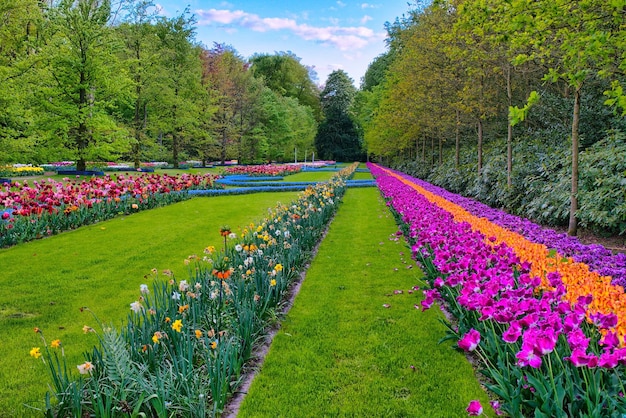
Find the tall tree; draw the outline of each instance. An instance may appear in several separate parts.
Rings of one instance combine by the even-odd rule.
[[[146,141],[146,134],[148,119],[148,104],[150,100],[150,90],[156,77],[155,72],[157,65],[156,35],[153,23],[156,17],[153,10],[154,4],[152,0],[135,0],[129,2],[126,7],[126,15],[122,24],[117,28],[117,32],[122,38],[125,44],[124,59],[128,73],[132,81],[134,87],[132,104],[129,109],[128,116],[133,136],[131,154],[135,168],[139,168],[140,162],[144,156],[141,151]]]
[[[213,48],[207,51],[202,55],[203,63],[203,76],[206,81],[206,86],[210,89],[209,93],[217,109],[213,115],[212,134],[219,145],[218,158],[223,164],[227,158],[237,158],[241,150],[240,144],[242,123],[242,111],[247,108],[246,102],[247,92],[251,79],[251,75],[248,70],[249,66],[232,47],[224,44],[215,44]]]
[[[43,12],[36,0],[6,0],[0,3],[0,162],[13,161],[19,157],[23,158],[34,159],[36,151],[34,145],[28,138],[32,123],[32,117],[28,104],[33,100],[27,93],[30,89],[22,88],[26,81],[24,75],[32,71],[36,66],[38,58],[33,54],[37,51],[37,39],[43,17]]]
[[[329,75],[324,88],[321,93],[321,100],[322,110],[325,118],[320,125],[315,140],[315,146],[321,159],[333,159],[341,161],[353,161],[362,159],[363,153],[359,131],[350,111],[356,93],[356,89],[351,78],[342,70],[335,70]]]
[[[161,59],[162,71],[158,79],[160,87],[160,95],[155,105],[158,113],[159,125],[159,130],[170,141],[172,162],[177,168],[186,141],[190,140],[196,126],[198,109],[197,92],[201,91],[201,83],[202,71],[200,58],[201,52],[200,48],[194,45],[195,27],[195,19],[186,11],[179,16],[172,18],[160,18],[156,25],[156,32],[158,39],[158,49]]]
[[[62,0],[49,12],[50,24],[49,39],[45,53],[46,64],[41,75],[51,82],[51,87],[43,87],[40,97],[40,104],[47,114],[47,124],[49,132],[54,136],[66,139],[64,145],[74,151],[78,170],[85,170],[87,158],[110,158],[125,148],[125,134],[118,127],[114,119],[108,112],[108,106],[117,94],[129,84],[114,52],[116,47],[108,24],[111,13],[110,0]]]
[[[568,235],[577,235],[579,131],[581,100],[584,83],[597,74],[606,74],[610,69],[615,52],[609,40],[623,29],[623,3],[592,0],[584,2],[572,2],[564,0],[516,0],[511,3],[509,11],[512,30],[512,43],[517,44],[528,44],[533,49],[528,53],[519,55],[516,59],[516,63],[523,63],[529,60],[541,60],[547,67],[545,80],[565,82],[568,94],[573,95],[573,104],[571,120],[571,173],[570,206]],[[616,24],[615,17],[619,20],[621,15],[622,25]]]
[[[273,55],[265,54],[255,54],[250,61],[252,65],[251,68],[255,76],[263,79],[265,85],[280,95],[297,99],[300,104],[310,106],[319,121],[321,115],[321,111],[319,97],[319,90],[311,78],[311,69],[301,64],[301,59],[291,52],[280,52]]]

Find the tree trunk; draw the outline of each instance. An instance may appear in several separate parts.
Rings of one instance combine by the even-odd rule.
[[[418,162],[419,154],[419,138],[416,138],[415,141],[415,161]]]
[[[226,157],[227,135],[225,127],[222,131],[222,138],[221,157],[221,162],[223,166],[225,163]]]
[[[483,127],[482,120],[480,117],[478,120],[478,151],[477,149],[478,157],[478,173],[479,175],[482,169],[482,162],[483,164],[482,158],[483,136]]]
[[[79,117],[80,119],[78,128],[76,141],[78,157],[77,166],[77,171],[85,171],[86,169],[85,151],[87,147],[87,141],[88,129],[83,111],[88,105],[88,99],[87,88],[85,87],[86,79],[86,75],[84,72],[80,72],[80,84],[81,86],[79,90]]]
[[[456,117],[455,138],[455,167],[458,171],[460,163],[460,112],[457,108],[456,113]]]
[[[434,135],[431,135],[431,151],[430,149],[431,155],[430,162],[430,166],[433,167],[435,163],[435,152],[434,139]]]
[[[136,96],[134,120],[135,142],[133,145],[134,168],[139,170],[140,166],[141,135],[143,122],[142,120],[141,103],[142,99],[141,92],[142,94],[141,83],[141,74],[138,73],[135,78],[136,88]],[[139,63],[141,58],[140,52],[139,41],[135,41],[135,57]]]
[[[508,118],[507,147],[507,187],[510,189],[512,186],[512,149],[513,127],[510,118]],[[511,66],[507,64],[507,75],[506,73],[507,91],[508,105],[510,109],[512,105],[511,71]]]
[[[578,170],[579,136],[580,101],[581,87],[583,86],[577,86],[574,93],[574,105],[572,121],[572,163],[571,182],[570,205],[570,211],[568,231],[568,235],[573,236],[577,236],[577,221],[576,214],[578,207],[578,201],[577,197],[578,189]]]

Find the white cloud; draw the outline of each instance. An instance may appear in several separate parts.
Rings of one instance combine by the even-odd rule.
[[[241,10],[211,9],[209,10],[198,10],[194,13],[199,17],[197,25],[209,25],[216,24],[249,29],[258,32],[262,32],[286,30],[305,40],[333,46],[343,51],[363,48],[373,42],[377,42],[385,38],[385,33],[377,33],[367,27],[359,26],[341,27],[336,24],[325,27],[318,27],[298,22],[294,19],[288,18],[263,18],[255,14],[245,12]]]
[[[361,18],[360,23],[363,25],[367,23],[369,21],[373,20],[372,16],[366,15]]]
[[[379,6],[381,5],[376,5],[368,3],[362,3],[361,6],[362,9],[366,9],[370,8],[373,9],[381,7]]]
[[[336,2],[336,4],[340,7],[345,7],[346,5],[345,3],[339,0],[339,1]]]

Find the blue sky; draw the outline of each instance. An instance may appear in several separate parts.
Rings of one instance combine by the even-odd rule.
[[[185,2],[173,0],[154,0],[162,14],[170,17],[178,15],[188,6],[197,19],[196,40],[211,48],[214,42],[229,44],[246,59],[255,53],[272,53],[289,50],[301,59],[302,65],[313,66],[318,75],[317,83],[322,84],[333,70],[342,69],[353,79],[357,88],[370,62],[385,50],[385,22],[391,22],[411,9],[406,0],[365,0],[361,1],[333,0],[290,1],[282,0],[250,0],[232,1],[189,0]]]

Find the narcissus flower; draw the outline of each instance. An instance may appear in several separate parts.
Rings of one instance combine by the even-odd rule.
[[[140,313],[141,312],[143,308],[140,302],[138,301],[136,301],[130,304],[130,308],[133,312],[138,313]]]
[[[52,348],[59,348],[61,344],[61,343],[60,339],[54,339],[56,340],[52,340],[50,345],[51,345]]]
[[[80,374],[90,374],[92,371],[94,367],[92,363],[88,361],[84,363],[76,366],[78,369]]]
[[[201,330],[195,330],[195,335],[197,339],[200,339],[201,338],[203,333],[202,332]]]
[[[276,271],[282,271],[283,269],[283,268],[282,264],[278,263],[274,268]]]
[[[38,358],[42,355],[39,347],[33,347],[30,351],[30,356],[31,356],[37,359]]]
[[[176,319],[172,325],[172,329],[180,333],[182,329],[182,320],[178,319],[177,321]]]
[[[217,343],[218,342],[214,341],[212,343],[211,341],[210,347],[211,345],[211,349],[216,349],[217,347]]]
[[[275,279],[272,279],[270,282],[270,286],[276,286],[277,283]]]

